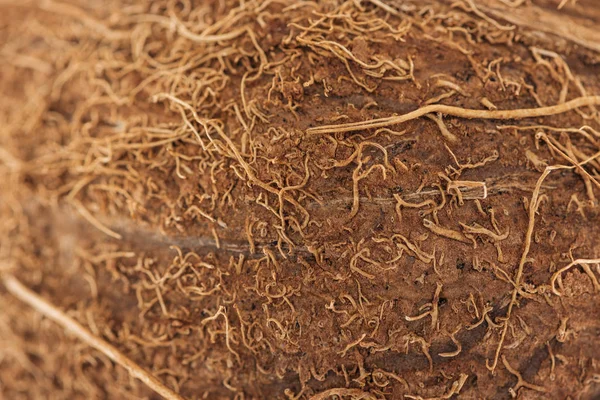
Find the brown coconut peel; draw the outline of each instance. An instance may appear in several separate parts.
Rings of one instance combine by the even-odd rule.
[[[18,1],[0,1],[0,176],[0,397],[11,398],[325,399],[594,398],[600,396],[600,81],[600,6],[593,0],[288,1],[160,0],[150,2]]]

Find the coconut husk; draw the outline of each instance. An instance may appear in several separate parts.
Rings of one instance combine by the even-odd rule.
[[[0,1],[0,217],[0,398],[342,399],[563,398],[593,399],[600,395],[600,39],[600,8],[595,0],[271,1],[26,1]]]

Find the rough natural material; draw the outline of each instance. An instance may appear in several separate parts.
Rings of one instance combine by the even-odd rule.
[[[106,0],[0,0],[0,399],[484,399],[597,399],[600,393],[600,6],[597,0],[359,0],[304,1],[278,0]]]

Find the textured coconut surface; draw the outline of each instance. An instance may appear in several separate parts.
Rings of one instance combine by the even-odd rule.
[[[600,4],[596,0],[256,1],[23,1],[0,1],[0,399],[132,399],[137,398],[234,399],[594,399],[600,396],[600,212]]]

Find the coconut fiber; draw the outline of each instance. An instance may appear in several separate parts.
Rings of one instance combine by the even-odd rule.
[[[257,0],[1,0],[0,17],[0,398],[5,399],[504,399],[599,399],[600,385],[600,3],[596,0],[354,0],[343,1]]]

